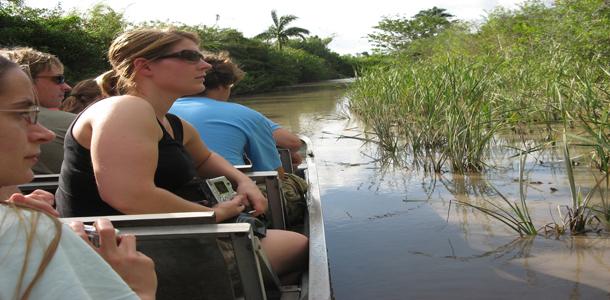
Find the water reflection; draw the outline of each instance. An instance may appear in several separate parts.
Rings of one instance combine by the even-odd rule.
[[[549,238],[515,239],[516,234],[494,219],[465,207],[451,204],[454,199],[484,205],[486,199],[497,197],[490,185],[512,200],[519,200],[518,159],[509,158],[517,152],[505,146],[511,144],[521,149],[536,145],[531,140],[510,135],[495,146],[492,164],[499,165],[483,175],[430,174],[420,171],[405,163],[409,157],[389,157],[376,145],[357,118],[349,113],[343,89],[334,87],[309,88],[302,90],[241,98],[239,102],[262,112],[289,130],[308,135],[314,143],[322,196],[333,288],[337,299],[513,299],[517,298],[534,299],[560,298],[581,299],[610,298],[609,238],[602,236]],[[525,190],[531,213],[538,227],[553,221],[554,216],[549,212],[559,205],[570,204],[570,194],[561,154],[552,147],[528,156]],[[575,168],[576,183],[585,191],[593,186],[599,174],[583,164]],[[541,129],[542,136],[548,133]]]

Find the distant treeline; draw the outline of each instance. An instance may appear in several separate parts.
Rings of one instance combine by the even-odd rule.
[[[235,89],[235,93],[251,93],[267,91],[279,86],[338,78],[353,77],[356,57],[342,56],[328,49],[328,45],[333,39],[309,36],[304,39],[289,40],[286,46],[280,49],[262,40],[244,37],[242,33],[234,29],[202,25],[190,26],[178,23],[168,23],[157,21],[135,24],[127,22],[122,13],[118,12],[103,4],[97,4],[85,12],[75,11],[65,12],[60,6],[54,9],[36,9],[25,6],[22,1],[12,1],[0,0],[0,47],[27,46],[57,55],[66,66],[65,74],[71,83],[87,78],[96,76],[111,68],[106,57],[108,48],[112,40],[120,33],[131,28],[144,26],[155,27],[166,27],[170,26],[198,33],[202,41],[202,48],[209,51],[228,51],[247,73],[246,77]]]

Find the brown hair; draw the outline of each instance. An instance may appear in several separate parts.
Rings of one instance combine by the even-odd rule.
[[[102,92],[95,79],[85,79],[74,86],[70,92],[69,96],[62,102],[59,108],[64,111],[75,113],[79,113],[91,104],[99,100],[102,95]]]
[[[126,32],[117,37],[112,43],[108,52],[108,59],[112,66],[114,72],[114,76],[108,76],[102,79],[101,84],[104,93],[111,95],[116,94],[117,91],[121,93],[132,91],[135,87],[134,77],[135,73],[133,63],[136,58],[143,58],[153,60],[158,57],[168,54],[169,50],[177,43],[185,39],[188,39],[198,44],[200,43],[198,36],[194,33],[172,29],[165,29],[165,30],[146,28],[142,28]],[[115,79],[117,83],[108,82]]]
[[[27,75],[30,80],[32,80],[32,77],[30,73],[29,66],[27,65],[23,65],[19,66],[18,64],[6,57],[0,54],[0,94],[5,92],[6,83],[3,79],[8,71],[14,68],[21,68],[23,72]],[[32,93],[33,91],[35,101],[38,103],[36,90],[32,86]]]
[[[122,94],[121,92],[117,91],[117,87],[118,77],[114,70],[109,70],[95,78],[96,83],[100,89],[103,97],[107,97],[116,96]]]
[[[38,51],[34,49],[26,47],[15,47],[17,48],[5,49],[0,50],[0,54],[19,65],[27,65],[29,68],[31,77],[35,79],[39,73],[49,70],[54,66],[62,70],[64,67],[60,60],[54,55],[47,53]]]
[[[213,67],[206,73],[205,82],[206,90],[209,90],[217,88],[221,86],[228,86],[232,84],[235,84],[242,80],[246,73],[235,63],[231,59],[228,52],[222,52],[212,55],[206,55],[203,59]],[[205,95],[205,91],[202,93]]]
[[[0,94],[5,93],[4,89],[6,85],[3,79],[7,72],[12,69],[18,67],[18,65],[14,62],[10,60],[6,57],[0,55]]]

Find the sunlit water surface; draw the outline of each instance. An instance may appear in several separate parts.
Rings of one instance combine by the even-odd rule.
[[[336,82],[330,85],[297,88],[282,92],[240,98],[236,101],[261,112],[287,129],[310,137],[313,143],[320,185],[333,289],[337,299],[610,299],[610,244],[608,236],[593,234],[583,237],[542,237],[523,239],[500,222],[452,202],[457,199],[485,206],[484,198],[501,201],[488,185],[493,186],[511,200],[519,200],[518,159],[509,159],[502,149],[498,147],[493,163],[499,167],[478,176],[454,176],[449,173],[435,177],[404,168],[388,167],[379,162],[376,145],[363,143],[363,126],[349,111],[343,85]],[[560,152],[547,151],[530,157],[526,169],[526,189],[528,202],[534,222],[540,227],[559,219],[556,206],[570,204],[570,192]],[[584,194],[592,188],[598,173],[585,165],[575,168],[577,184]]]

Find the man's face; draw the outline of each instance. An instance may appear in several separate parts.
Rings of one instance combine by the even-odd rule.
[[[47,70],[45,70],[36,75],[34,79],[34,84],[39,100],[41,106],[48,108],[57,108],[65,97],[65,93],[71,90],[70,86],[62,80],[63,76],[63,68],[56,66],[52,66]]]

